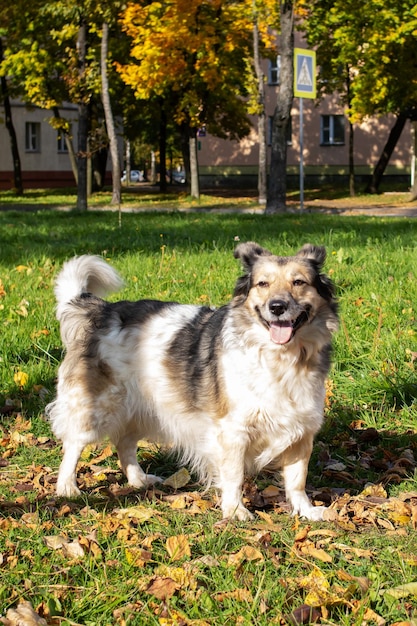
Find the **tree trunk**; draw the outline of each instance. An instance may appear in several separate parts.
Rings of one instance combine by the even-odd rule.
[[[87,148],[88,138],[88,127],[89,117],[88,106],[81,95],[82,100],[78,105],[78,111],[79,115],[78,124],[78,153],[77,157],[78,173],[77,200],[77,209],[83,211],[87,210],[87,160],[88,152]],[[81,85],[85,78],[86,60],[86,22],[83,20],[80,24],[77,42],[77,49],[79,65],[79,78]]]
[[[190,149],[189,132],[189,128],[187,124],[183,123],[180,128],[180,136],[181,150],[183,159],[185,175],[186,183],[186,187],[189,192],[190,190],[191,171],[190,166]]]
[[[354,129],[353,125],[349,120],[349,193],[352,198],[356,195],[355,188],[355,179],[354,156]]]
[[[413,148],[412,153],[412,168],[411,185],[409,201],[415,201],[417,198],[417,120],[412,119],[411,123],[412,125],[412,144]]]
[[[72,141],[70,135],[67,131],[63,125],[60,129],[64,136],[65,142],[67,148],[71,166],[72,171],[76,185],[78,183],[78,179],[77,160]],[[58,106],[57,108],[55,105],[52,109],[54,117],[58,120],[62,119],[61,118]]]
[[[254,66],[258,84],[258,136],[259,148],[258,171],[258,200],[259,204],[266,204],[267,196],[267,149],[266,126],[265,99],[265,87],[264,76],[259,49],[259,32],[256,9],[255,0],[253,0],[253,17],[254,21],[253,28],[253,44]]]
[[[166,170],[166,146],[167,124],[166,114],[162,103],[160,111],[160,126],[159,141],[160,163],[159,169],[160,173],[159,187],[161,193],[165,193],[167,189]]]
[[[387,141],[378,162],[375,167],[371,178],[365,190],[366,193],[377,194],[384,172],[401,134],[408,116],[406,112],[400,112],[394,125],[391,130]]]
[[[125,143],[125,164],[126,180],[126,184],[130,184],[131,168],[131,147],[130,140],[126,138]]]
[[[354,128],[353,124],[349,120],[349,192],[351,197],[354,197],[356,195],[355,184],[355,178],[354,155]],[[351,90],[350,69],[348,65],[346,68],[346,75],[347,77],[346,82],[347,100],[348,108],[351,109]]]
[[[13,165],[14,188],[16,195],[23,195],[23,186],[20,157],[18,147],[17,139],[12,117],[12,112],[8,90],[7,80],[5,76],[2,74],[0,83],[2,92],[5,115],[5,125],[9,134]],[[0,63],[3,59],[3,52],[2,39],[0,35]]]
[[[277,100],[272,123],[272,138],[270,171],[267,202],[265,213],[269,214],[286,211],[286,188],[287,140],[287,129],[289,125],[293,96],[294,69],[293,65],[294,49],[294,13],[293,0],[282,0],[280,4],[280,23],[281,27],[280,38],[280,52],[281,60],[280,83],[277,95]]]
[[[189,138],[189,144],[190,148],[189,152],[190,156],[190,164],[191,186],[191,197],[198,199],[200,198],[199,176],[198,167],[198,152],[197,137],[197,133],[196,129],[190,129]]]
[[[150,175],[151,180],[150,181],[152,185],[156,184],[156,160],[155,153],[152,149],[151,154],[151,177]]]
[[[111,159],[112,163],[112,195],[111,204],[115,204],[119,205],[121,202],[121,175],[120,158],[117,137],[111,105],[107,69],[108,44],[109,34],[109,28],[107,23],[102,23],[102,30],[101,59],[101,76],[102,100],[106,123],[108,138],[109,138]]]

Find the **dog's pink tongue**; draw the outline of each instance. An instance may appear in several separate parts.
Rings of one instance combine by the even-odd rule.
[[[288,343],[292,337],[293,329],[291,322],[282,322],[280,323],[276,322],[272,322],[270,328],[270,338],[274,343],[282,345]]]

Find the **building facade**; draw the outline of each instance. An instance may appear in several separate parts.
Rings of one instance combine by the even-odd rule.
[[[349,125],[345,110],[337,94],[325,97],[318,102],[310,99],[303,99],[303,157],[305,178],[313,184],[325,181],[340,183],[342,179],[348,179],[349,171]],[[220,139],[207,135],[199,137],[199,162],[202,185],[209,186],[213,185],[236,184],[256,186],[259,148],[256,119],[254,119],[251,134],[239,142]],[[354,161],[355,175],[359,181],[370,175],[379,159],[396,117],[388,115],[380,118],[374,117],[354,126]],[[413,147],[411,122],[407,122],[391,158],[384,176],[406,183],[410,180],[413,155]],[[297,184],[299,177],[300,149],[300,103],[298,98],[294,98],[288,139],[287,162],[287,174],[289,183]],[[275,62],[268,62],[266,93],[266,112],[269,120],[268,157],[270,153],[271,126],[279,80],[279,60]]]
[[[62,134],[49,123],[52,112],[34,107],[28,107],[18,101],[12,101],[12,112],[21,161],[23,183],[25,188],[40,188],[74,186],[75,182],[66,145]],[[336,94],[318,102],[308,99],[303,99],[303,158],[306,183],[334,182],[339,184],[348,177],[349,153],[349,123],[342,104]],[[228,141],[200,132],[198,157],[201,187],[215,186],[256,187],[257,181],[259,146],[257,132],[257,121],[254,117],[251,133],[240,141]],[[394,115],[381,118],[372,118],[354,127],[354,152],[355,174],[359,180],[371,174],[380,156],[394,121]],[[413,148],[411,123],[407,122],[406,126],[390,160],[385,176],[406,184],[410,179]],[[287,166],[288,185],[297,185],[299,174],[300,150],[299,137],[300,133],[299,98],[294,98],[288,139]],[[0,189],[13,189],[13,166],[9,136],[4,123],[4,112],[0,106]],[[275,62],[267,61],[266,110],[269,121],[269,135],[279,81],[279,56]],[[75,150],[76,146],[78,110],[75,105],[68,104],[60,109],[60,115],[70,121]],[[106,168],[110,172],[110,162]]]

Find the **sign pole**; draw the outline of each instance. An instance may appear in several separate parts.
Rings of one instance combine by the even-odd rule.
[[[300,127],[299,132],[300,156],[299,178],[300,198],[300,210],[304,210],[304,176],[303,153],[303,99],[301,96],[299,99],[299,123]]]
[[[304,210],[304,167],[303,154],[304,150],[303,129],[303,99],[306,98],[314,99],[316,96],[316,52],[298,48],[294,48],[294,96],[299,98],[299,122],[300,126],[299,131],[300,158],[299,173],[300,201],[300,210]]]

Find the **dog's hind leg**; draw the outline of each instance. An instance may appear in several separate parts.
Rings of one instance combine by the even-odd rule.
[[[86,441],[70,441],[72,442],[65,441],[63,447],[64,455],[59,470],[56,488],[56,492],[58,496],[71,497],[75,497],[79,495],[80,491],[77,486],[76,477],[76,467],[81,454],[86,444]]]
[[[305,436],[303,440],[295,444],[284,453],[281,458],[286,497],[292,507],[293,515],[298,515],[312,521],[318,521],[323,519],[323,513],[327,507],[321,506],[315,507],[310,501],[305,491],[309,460],[311,455],[313,440],[313,436]]]
[[[128,432],[116,442],[117,451],[122,469],[127,478],[129,485],[140,489],[158,482],[163,480],[154,474],[146,474],[139,465],[137,459],[137,442],[140,436],[136,433]]]

